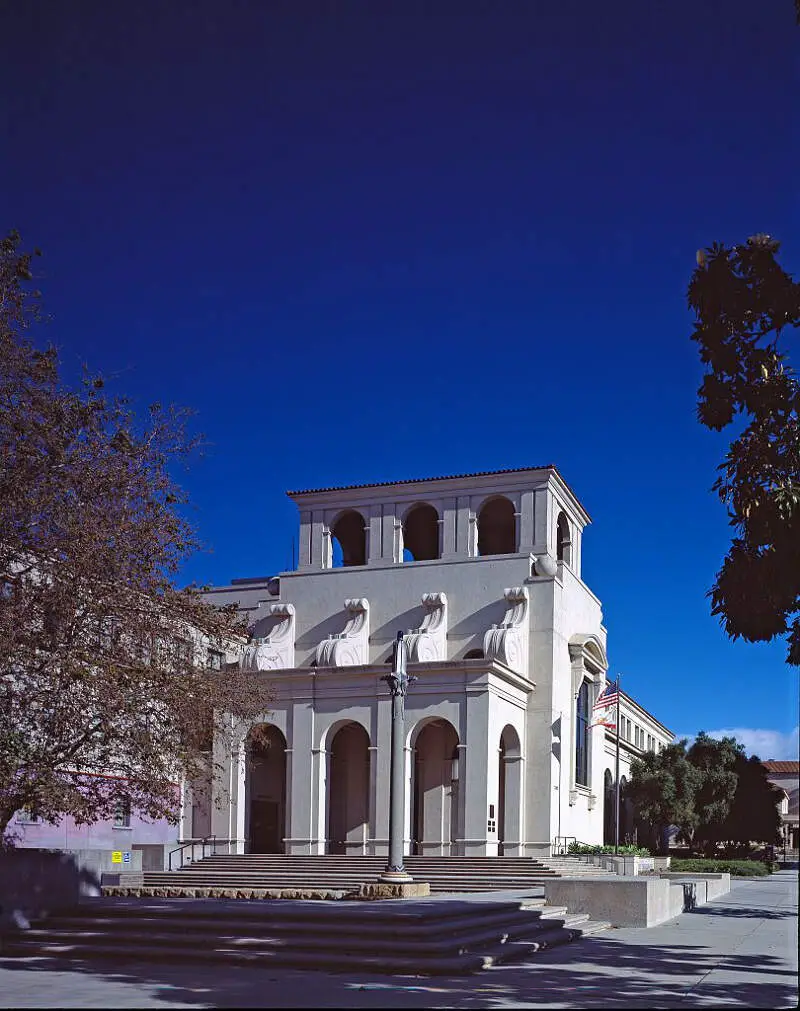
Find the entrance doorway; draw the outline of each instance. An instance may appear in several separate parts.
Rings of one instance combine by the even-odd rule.
[[[284,853],[286,790],[286,740],[278,728],[271,725],[261,725],[250,732],[247,743],[246,808],[247,853]]]

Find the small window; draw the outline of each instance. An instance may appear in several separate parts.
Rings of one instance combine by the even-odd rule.
[[[174,642],[174,651],[176,666],[181,667],[191,666],[192,661],[192,644],[186,640],[179,639]]]
[[[129,797],[119,801],[115,810],[113,825],[114,828],[130,828],[131,818],[131,806]]]
[[[209,669],[220,671],[223,667],[225,654],[222,652],[217,650],[209,649],[208,654],[208,665]]]

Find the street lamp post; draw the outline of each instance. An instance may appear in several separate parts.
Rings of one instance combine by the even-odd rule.
[[[390,839],[388,864],[379,879],[384,882],[403,883],[414,881],[405,869],[403,859],[405,795],[404,714],[404,700],[409,684],[416,677],[407,675],[406,668],[407,652],[402,632],[398,632],[393,650],[392,672],[381,679],[388,683],[392,698],[390,795],[389,834]]]

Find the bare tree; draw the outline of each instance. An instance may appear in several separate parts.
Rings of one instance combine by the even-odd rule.
[[[173,585],[182,561],[198,544],[181,510],[186,501],[169,468],[196,448],[186,429],[187,414],[155,404],[141,421],[123,398],[109,396],[101,378],[86,378],[79,390],[70,389],[60,380],[55,349],[36,350],[27,333],[37,316],[38,293],[31,290],[32,255],[21,252],[19,235],[12,233],[0,243],[0,839],[15,811],[24,807],[47,821],[70,813],[80,824],[111,815],[122,801],[149,818],[178,819],[181,779],[208,775],[212,737],[265,711],[269,696],[263,676],[228,670],[248,632],[233,610],[214,608],[195,587],[180,589]]]

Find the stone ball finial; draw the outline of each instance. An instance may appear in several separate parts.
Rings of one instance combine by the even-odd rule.
[[[556,575],[557,571],[557,561],[550,555],[548,554],[536,555],[534,559],[535,565],[535,575],[540,576],[552,577]]]

